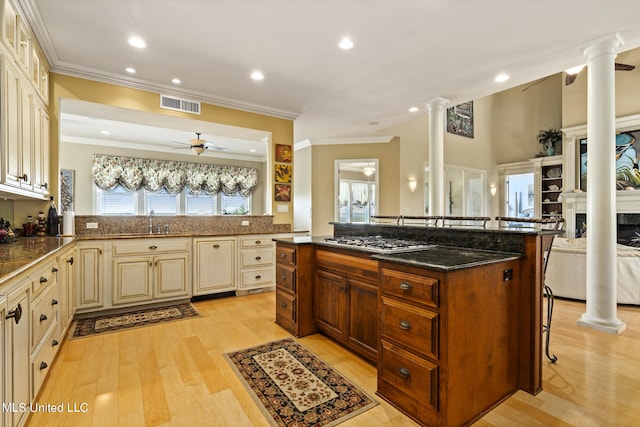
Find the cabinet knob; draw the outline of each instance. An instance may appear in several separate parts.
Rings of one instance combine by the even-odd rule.
[[[410,330],[412,326],[410,322],[405,320],[401,320],[399,324],[400,328],[404,330]]]
[[[24,174],[17,177],[19,181],[20,180],[25,181],[25,182],[28,181],[28,176],[25,172]]]
[[[46,321],[48,319],[46,315],[45,314],[41,314],[39,319],[42,323],[42,321]]]
[[[59,303],[56,299],[52,299],[51,305],[54,306],[52,305],[57,305]]]
[[[48,189],[48,183],[44,182],[46,183],[40,184],[38,184],[40,188]]]
[[[282,258],[286,258],[286,253],[281,253],[280,256]]]
[[[18,324],[22,316],[23,309],[22,308],[21,304],[19,303],[15,309],[8,312],[8,314],[4,317],[7,319],[13,318],[16,324]]]
[[[286,280],[287,276],[283,274],[281,277],[282,280]]]
[[[259,280],[261,277],[261,275],[256,275],[255,278],[257,280]]]
[[[40,370],[43,370],[47,368],[48,366],[48,365],[45,361],[41,362],[40,367],[39,365]]]
[[[284,308],[288,307],[287,306],[287,304],[285,303],[281,303],[281,307]]]
[[[40,283],[46,283],[48,281],[46,277],[41,276],[39,280]]]
[[[220,248],[220,245],[219,244],[215,244],[214,243],[213,248],[216,249]]]
[[[400,285],[400,289],[406,291],[411,289],[412,287],[412,285],[410,283],[406,282],[401,282]]]
[[[399,369],[399,375],[404,378],[408,378],[410,377],[410,373],[408,369],[403,367]]]
[[[53,339],[52,342],[52,347],[54,347],[60,344],[59,343],[56,339]]]
[[[52,267],[52,273],[58,272],[58,271],[57,267]]]
[[[74,261],[74,258],[72,257],[70,258],[66,261],[66,262],[70,264],[71,265],[73,265]]]
[[[261,260],[261,257],[260,256],[256,256],[255,259],[257,261]]]
[[[157,246],[156,245],[153,245],[149,246],[149,249],[152,250],[156,250],[157,248]]]
[[[261,243],[261,241],[260,240],[256,240],[255,243],[256,245],[260,245]]]

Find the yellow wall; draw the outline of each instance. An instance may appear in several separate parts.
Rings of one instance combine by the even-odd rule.
[[[370,143],[343,145],[322,145],[312,146],[312,183],[311,187],[312,195],[312,230],[314,235],[333,235],[333,227],[328,223],[334,220],[334,161],[340,159],[352,159],[375,158],[379,159],[378,171],[379,177],[379,195],[377,215],[397,215],[399,205],[398,184],[400,161],[399,145],[401,141],[395,137],[390,143]]]
[[[193,119],[194,115],[160,108],[159,94],[120,86],[52,73],[50,77],[50,103],[49,112],[51,124],[51,152],[50,163],[51,173],[50,180],[53,184],[50,190],[52,195],[58,195],[59,151],[59,134],[60,100],[64,98],[81,100],[160,114]],[[267,131],[271,133],[273,144],[293,145],[293,121],[284,119],[202,103],[201,115],[197,119],[223,124]],[[28,215],[36,215],[38,210],[47,208],[47,203],[36,201],[15,201],[13,209],[13,222],[20,226]],[[285,224],[293,224],[293,201],[288,203],[289,207],[288,212],[276,212],[274,207],[274,223]],[[268,185],[273,186],[273,177]]]

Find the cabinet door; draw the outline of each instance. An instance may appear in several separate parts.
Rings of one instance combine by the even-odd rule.
[[[32,181],[33,177],[31,167],[33,149],[32,128],[33,102],[33,95],[31,91],[27,86],[23,84],[20,89],[21,102],[20,103],[21,108],[20,121],[20,130],[21,140],[20,138],[21,149],[19,159],[22,177],[20,181],[20,187],[29,190],[33,190]]]
[[[78,270],[77,281],[78,289],[77,308],[95,308],[104,306],[103,287],[104,263],[102,245],[95,247],[78,247]]]
[[[151,257],[113,257],[113,305],[148,301],[152,299],[151,274],[154,261]]]
[[[46,111],[39,102],[34,102],[34,108],[33,117],[34,121],[33,126],[34,135],[33,140],[34,140],[33,171],[33,184],[34,192],[41,194],[49,194],[49,186],[48,182],[49,178],[49,118]]]
[[[2,58],[3,75],[2,80],[2,105],[3,109],[2,114],[4,128],[2,136],[3,138],[3,154],[5,158],[3,162],[3,183],[15,186],[20,186],[20,177],[22,176],[21,163],[21,146],[20,119],[20,77],[18,71],[7,58]]]
[[[154,273],[155,277],[154,298],[176,297],[183,296],[187,297],[190,295],[189,280],[189,258],[187,254],[182,255],[158,256],[154,258]]]
[[[58,264],[59,268],[58,279],[60,306],[60,324],[59,322],[60,331],[59,336],[63,338],[75,312],[75,282],[76,266],[74,258],[75,250],[70,250],[61,255],[58,259]]]
[[[342,276],[320,269],[315,269],[315,288],[315,319],[318,327],[328,334],[340,340],[344,340],[346,303],[346,281]]]
[[[375,360],[377,352],[377,344],[378,332],[377,323],[377,285],[360,280],[349,278],[348,283],[349,303],[348,318],[347,339],[351,345],[356,347]]]
[[[218,292],[233,291],[236,289],[235,271],[235,248],[236,244],[235,239],[207,239],[205,240],[194,240],[195,255],[193,289],[193,295],[200,295]]]
[[[8,315],[13,317],[6,319],[7,349],[6,372],[11,373],[6,379],[6,390],[8,394],[5,401],[15,404],[14,410],[9,415],[9,426],[16,426],[22,423],[28,411],[18,412],[19,405],[30,405],[30,383],[29,379],[30,365],[30,345],[29,341],[30,331],[29,319],[30,315],[29,296],[29,290],[31,286],[31,281],[27,280],[8,296]]]

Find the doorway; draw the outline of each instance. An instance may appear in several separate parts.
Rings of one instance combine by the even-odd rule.
[[[534,172],[522,173],[506,175],[504,184],[505,194],[504,216],[510,217],[527,218],[532,218],[535,216],[534,207]]]
[[[335,160],[334,165],[335,170],[334,185],[334,219],[339,222],[356,223],[369,223],[372,216],[376,215],[378,195],[378,159],[351,159],[349,160]]]

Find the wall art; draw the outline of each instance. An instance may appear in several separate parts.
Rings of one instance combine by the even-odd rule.
[[[471,138],[475,137],[474,136],[473,107],[473,101],[468,101],[470,102],[463,103],[447,109],[447,132]]]

